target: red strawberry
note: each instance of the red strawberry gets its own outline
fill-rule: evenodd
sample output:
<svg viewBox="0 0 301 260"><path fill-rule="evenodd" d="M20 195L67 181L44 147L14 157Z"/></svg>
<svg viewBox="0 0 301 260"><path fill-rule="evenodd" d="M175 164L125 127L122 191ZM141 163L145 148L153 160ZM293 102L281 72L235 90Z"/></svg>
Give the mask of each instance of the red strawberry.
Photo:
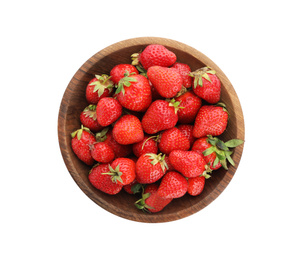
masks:
<svg viewBox="0 0 301 260"><path fill-rule="evenodd" d="M144 135L141 123L139 119L135 116L131 115L124 115L117 121L113 128L113 136L116 141L120 144L125 145L127 145L139 142L143 140L144 136Z"/></svg>
<svg viewBox="0 0 301 260"><path fill-rule="evenodd" d="M82 124L83 125L91 130L91 131L96 132L97 132L103 129L103 127L99 124L97 120L96 109L96 105L92 104L88 106L87 106L80 115L80 120Z"/></svg>
<svg viewBox="0 0 301 260"><path fill-rule="evenodd" d="M221 167L221 163L219 162L215 163L216 157L216 153L214 152L206 156L203 153L205 150L211 148L212 146L211 144L207 142L208 137L203 137L198 139L194 142L194 143L191 149L191 150L199 153L205 156L204 157L204 158L207 164L209 164L211 169L214 170L215 170Z"/></svg>
<svg viewBox="0 0 301 260"><path fill-rule="evenodd" d="M201 107L202 103L201 99L197 96L191 91L188 91L174 99L178 102L180 102L180 106L184 108L178 111L179 123L186 124L193 123L199 110Z"/></svg>
<svg viewBox="0 0 301 260"><path fill-rule="evenodd" d="M151 88L149 82L147 78L141 75L130 75L126 74L126 76L121 79L118 84L118 87L115 93L118 100L122 106L130 110L137 111L144 111L148 108L152 101L152 97Z"/></svg>
<svg viewBox="0 0 301 260"><path fill-rule="evenodd" d="M95 161L103 163L108 163L112 161L115 157L115 155L113 149L107 144L103 142L99 142L92 144L90 148L91 150L91 155Z"/></svg>
<svg viewBox="0 0 301 260"><path fill-rule="evenodd" d="M158 92L161 96L167 98L171 98L175 96L181 89L183 81L181 76L177 70L173 68L169 68L160 66L153 66L148 69L147 74L147 75L153 86Z"/></svg>
<svg viewBox="0 0 301 260"><path fill-rule="evenodd" d="M144 69L147 70L152 66L158 65L159 66L168 67L174 64L177 58L175 54L162 45L155 44L151 44L146 47L141 53L136 53L132 55L133 61L132 65L138 65L139 61L140 62Z"/></svg>
<svg viewBox="0 0 301 260"><path fill-rule="evenodd" d="M192 146L196 138L194 137L192 133L193 133L193 125L189 125L185 124L183 125L178 125L177 127L184 135L189 140L190 146Z"/></svg>
<svg viewBox="0 0 301 260"><path fill-rule="evenodd" d="M102 98L98 103L96 108L97 120L100 125L105 127L113 123L114 122L121 116L122 112L122 107L120 103L115 99L111 97L105 97L107 98Z"/></svg>
<svg viewBox="0 0 301 260"><path fill-rule="evenodd" d="M173 166L171 165L168 155L167 156L166 154L164 159L167 166L168 171L174 171L175 170Z"/></svg>
<svg viewBox="0 0 301 260"><path fill-rule="evenodd" d="M231 155L233 152L229 150L229 148L233 148L238 146L242 144L244 141L239 139L233 139L226 142L224 142L218 138L217 137L213 137L209 134L208 137L204 137L199 139L194 143L193 148L195 151L203 154L206 161L210 166L211 170L215 170L221 167L222 166L226 169L228 169L227 165L227 161L229 161L231 165L235 166L235 164L231 157Z"/></svg>
<svg viewBox="0 0 301 260"><path fill-rule="evenodd" d="M109 164L98 164L92 168L88 176L90 183L96 188L108 194L113 195L114 195L120 192L123 186L112 182L112 178L110 175L104 174L110 171L109 166Z"/></svg>
<svg viewBox="0 0 301 260"><path fill-rule="evenodd" d="M183 196L186 194L188 187L188 183L186 179L179 173L175 171L171 171L167 173L166 173L162 179L160 185L158 189L158 196L162 197L163 198L178 198Z"/></svg>
<svg viewBox="0 0 301 260"><path fill-rule="evenodd" d="M74 152L80 160L87 164L87 165L91 165L95 162L91 155L90 149L90 145L91 145L96 142L96 140L94 136L90 130L82 125L81 127L82 128L75 131L71 134L72 139L71 142L71 146Z"/></svg>
<svg viewBox="0 0 301 260"><path fill-rule="evenodd" d="M164 100L157 100L153 102L145 113L142 119L142 126L144 131L149 134L154 134L159 132L160 131L168 129L174 127L178 121L178 117L177 113L180 108L179 106L179 102L175 102L175 100L174 99L169 102L168 102Z"/></svg>
<svg viewBox="0 0 301 260"><path fill-rule="evenodd" d="M178 171L184 175L185 177L190 178L203 175L206 177L211 177L206 173L211 171L207 168L209 168L206 164L204 157L198 153L193 151L187 151L175 150L170 153L169 158L170 162L175 169L177 171Z"/></svg>
<svg viewBox="0 0 301 260"><path fill-rule="evenodd" d="M170 67L177 69L183 80L183 86L186 88L190 88L192 85L192 78L189 74L191 73L191 68L187 64L176 62Z"/></svg>
<svg viewBox="0 0 301 260"><path fill-rule="evenodd" d="M169 154L174 150L189 150L190 146L190 143L186 136L177 128L173 127L162 132L161 135L159 143L159 148L161 152L165 154Z"/></svg>
<svg viewBox="0 0 301 260"><path fill-rule="evenodd" d="M221 89L221 84L219 79L216 75L216 71L215 71L208 67L204 67L204 68L199 69L189 74L194 78L194 83L193 90L195 93L197 95L208 102L209 103L213 104L217 103L220 99Z"/></svg>
<svg viewBox="0 0 301 260"><path fill-rule="evenodd" d="M114 66L112 70L110 72L111 79L116 85L124 76L125 78L125 74L130 75L139 74L139 73L135 66L134 66L130 64L119 64L115 66Z"/></svg>
<svg viewBox="0 0 301 260"><path fill-rule="evenodd" d="M125 185L129 184L134 181L135 177L136 177L135 170L135 162L132 160L128 158L118 158L113 161L111 165L109 165L109 171L102 174L110 175L111 177L112 182L121 185Z"/></svg>
<svg viewBox="0 0 301 260"><path fill-rule="evenodd" d="M137 143L133 144L133 153L138 157L146 153L152 153L156 154L158 153L158 149L157 142L155 139L157 137L148 136L150 135L145 135L143 140Z"/></svg>
<svg viewBox="0 0 301 260"><path fill-rule="evenodd" d="M191 196L196 196L202 193L203 189L204 189L205 181L205 177L203 176L199 176L192 178L188 178L188 191L187 189L188 194L193 195Z"/></svg>
<svg viewBox="0 0 301 260"><path fill-rule="evenodd" d="M97 104L98 102L101 98L110 96L112 91L113 85L113 83L108 75L102 74L104 75L98 76L100 75L95 75L95 79L94 77L89 83L86 88L86 98L89 104Z"/></svg>
<svg viewBox="0 0 301 260"><path fill-rule="evenodd" d="M140 183L144 184L149 183L153 183L160 179L165 173L167 169L167 167L166 163L164 159L165 155L159 154L148 153L139 157L138 161L136 163L136 180Z"/></svg>
<svg viewBox="0 0 301 260"><path fill-rule="evenodd" d="M142 194L142 198L137 201L136 201L135 205L137 208L147 212L151 212L153 213L161 211L173 200L172 198L166 199L159 196L158 195L158 184L153 183L155 184L151 184L147 185L147 186Z"/></svg>
<svg viewBox="0 0 301 260"><path fill-rule="evenodd" d="M228 113L226 109L224 104L220 103L219 102L217 106L213 105L206 105L201 107L196 117L193 132L193 136L197 138L203 137L208 135L217 136L222 134L225 130L227 126L228 120Z"/></svg>

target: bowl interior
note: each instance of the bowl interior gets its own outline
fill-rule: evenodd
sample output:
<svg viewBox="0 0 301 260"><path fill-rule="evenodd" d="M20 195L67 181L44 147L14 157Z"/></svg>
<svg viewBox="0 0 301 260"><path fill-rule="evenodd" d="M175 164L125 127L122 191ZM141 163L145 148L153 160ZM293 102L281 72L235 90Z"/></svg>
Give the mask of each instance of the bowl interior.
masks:
<svg viewBox="0 0 301 260"><path fill-rule="evenodd" d="M61 152L68 170L75 181L85 194L96 203L103 208L114 214L127 219L143 222L163 222L176 220L190 215L200 210L205 207L215 199L225 188L229 183L233 176L239 163L242 153L243 145L235 148L232 157L236 165L230 166L228 171L221 169L214 171L211 178L206 181L204 190L200 195L195 197L188 195L178 199L174 199L163 211L153 214L146 213L138 210L133 203L139 198L128 194L122 190L119 194L113 196L104 193L98 190L91 185L88 179L88 173L91 167L87 166L76 157L71 148L71 138L70 133L79 128L80 126L79 116L81 112L88 104L85 98L85 90L88 83L96 74L109 74L111 69L116 65L122 63L131 63L131 54L144 49L147 45L157 43L165 46L177 55L177 61L187 63L193 71L204 66L210 66L217 71L217 75L221 81L221 101L226 104L230 115L227 130L221 135L221 139L226 141L235 138L244 139L244 122L241 107L237 96L234 89L229 81L222 71L206 56L195 49L182 43L173 40L154 37L144 37L140 38L131 39L116 43L104 49L97 53L83 64L81 68L76 72L65 91L61 104L58 122L58 133Z"/></svg>

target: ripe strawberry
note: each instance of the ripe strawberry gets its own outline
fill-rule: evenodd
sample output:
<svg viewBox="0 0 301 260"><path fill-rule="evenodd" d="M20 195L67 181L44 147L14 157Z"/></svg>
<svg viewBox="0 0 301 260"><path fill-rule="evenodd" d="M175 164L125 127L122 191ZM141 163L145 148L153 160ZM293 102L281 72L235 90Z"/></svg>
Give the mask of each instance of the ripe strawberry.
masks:
<svg viewBox="0 0 301 260"><path fill-rule="evenodd" d="M181 89L183 81L182 78L177 69L164 67L160 66L151 66L147 71L147 75L153 86L158 92L161 96L167 98L171 98L175 96Z"/></svg>
<svg viewBox="0 0 301 260"><path fill-rule="evenodd" d="M188 178L188 191L187 189L188 194L193 195L191 196L196 196L202 193L203 189L204 189L205 181L205 177L203 176L199 176L192 178Z"/></svg>
<svg viewBox="0 0 301 260"><path fill-rule="evenodd" d="M152 153L157 154L158 152L158 148L156 139L155 138L157 137L153 136L145 135L143 140L137 143L133 144L133 152L138 158L142 155L146 153Z"/></svg>
<svg viewBox="0 0 301 260"><path fill-rule="evenodd" d="M99 124L97 120L96 109L96 105L92 104L88 106L87 106L80 115L80 120L83 126L84 126L90 129L91 131L96 132L97 132L103 129L103 127Z"/></svg>
<svg viewBox="0 0 301 260"><path fill-rule="evenodd" d="M179 119L178 122L184 124L188 124L193 123L199 110L201 107L202 103L201 99L197 96L191 91L188 91L174 99L178 102L180 102L180 106L184 108L178 111L178 115Z"/></svg>
<svg viewBox="0 0 301 260"><path fill-rule="evenodd" d="M132 150L132 146L130 145L123 145L119 144L113 137L112 130L111 128L110 130L108 126L101 131L102 132L96 133L96 138L98 142L103 142L107 144L111 147L114 152L115 156L115 158L126 157L127 157L131 154Z"/></svg>
<svg viewBox="0 0 301 260"><path fill-rule="evenodd" d="M96 140L94 136L90 130L82 125L81 128L71 133L72 140L71 141L71 146L74 152L80 160L87 164L88 165L92 165L94 164L94 160L91 155L90 149L90 145L91 145L96 142Z"/></svg>
<svg viewBox="0 0 301 260"><path fill-rule="evenodd" d="M120 192L123 186L116 183L112 182L112 178L110 175L104 174L110 171L109 166L109 164L96 164L91 170L89 173L88 178L91 184L96 188L108 194L113 195L114 195Z"/></svg>
<svg viewBox="0 0 301 260"><path fill-rule="evenodd" d="M143 193L142 194L142 198L137 201L136 201L135 205L137 208L147 212L151 212L153 213L161 211L174 199L170 198L166 199L159 196L158 195L158 189L159 185L154 183L155 184L151 184L147 185Z"/></svg>
<svg viewBox="0 0 301 260"><path fill-rule="evenodd" d="M119 64L115 66L114 66L112 70L110 72L111 80L115 83L113 84L118 84L119 81L124 77L125 77L125 74L130 75L139 74L139 73L135 66L134 66L130 64Z"/></svg>
<svg viewBox="0 0 301 260"><path fill-rule="evenodd" d="M139 142L143 140L144 136L144 134L140 120L135 116L131 115L124 115L117 121L113 128L113 136L116 141L120 144L125 145L127 145Z"/></svg>
<svg viewBox="0 0 301 260"><path fill-rule="evenodd" d="M175 63L177 58L175 54L167 49L165 46L156 44L151 44L146 47L141 53L136 53L132 55L133 60L132 65L136 65L141 64L145 70L147 70L152 66L158 65L159 66L168 67L174 64Z"/></svg>
<svg viewBox="0 0 301 260"><path fill-rule="evenodd" d="M95 161L103 163L108 163L112 161L115 157L115 155L113 149L107 144L103 142L99 142L95 143L90 146L91 151L91 155Z"/></svg>
<svg viewBox="0 0 301 260"><path fill-rule="evenodd" d="M175 171L169 171L169 172L165 174L161 181L160 185L158 189L158 196L159 196L163 198L178 198L183 196L186 194L188 187L188 183L186 179L179 173Z"/></svg>
<svg viewBox="0 0 301 260"><path fill-rule="evenodd" d="M218 105L206 105L201 107L196 117L193 132L193 136L197 138L203 137L208 135L217 136L222 134L225 130L227 126L228 120L228 113L224 104L220 103L216 104Z"/></svg>
<svg viewBox="0 0 301 260"><path fill-rule="evenodd" d="M177 124L178 120L178 116L177 114L178 110L182 107L179 107L179 102L175 102L175 100L174 99L169 102L164 100L157 100L153 102L145 113L142 119L142 126L144 131L149 134L154 134L159 132L160 131L168 129L173 127Z"/></svg>
<svg viewBox="0 0 301 260"><path fill-rule="evenodd" d="M109 171L105 173L101 173L103 174L110 175L111 177L112 182L121 185L125 185L129 184L134 181L135 177L136 177L135 170L135 162L132 160L128 158L118 158L113 161L111 165L109 165Z"/></svg>
<svg viewBox="0 0 301 260"><path fill-rule="evenodd" d="M160 179L165 173L168 168L164 159L165 155L159 154L148 153L141 156L140 156L136 163L136 178L137 182L144 184L151 183L153 183Z"/></svg>
<svg viewBox="0 0 301 260"><path fill-rule="evenodd" d="M193 125L183 124L185 125L178 125L177 127L184 135L189 140L190 146L192 146L196 138L194 137L192 133L193 133Z"/></svg>
<svg viewBox="0 0 301 260"><path fill-rule="evenodd" d="M175 170L171 163L170 162L168 155L167 156L166 154L164 159L167 166L168 171L174 171Z"/></svg>
<svg viewBox="0 0 301 260"><path fill-rule="evenodd" d="M190 88L192 85L192 78L189 74L191 73L191 68L187 64L176 62L170 67L177 69L183 80L183 86L186 88Z"/></svg>
<svg viewBox="0 0 301 260"><path fill-rule="evenodd" d="M224 143L223 141L216 137L212 137L211 135L208 135L208 137L204 137L197 140L194 144L192 150L196 150L195 151L203 154L206 161L210 166L211 170L216 170L222 166L226 169L228 169L227 165L227 161L229 161L231 165L235 166L235 164L231 157L231 155L233 152L229 150L229 148L233 148L238 146L242 144L244 141L239 139L233 139L228 141Z"/></svg>
<svg viewBox="0 0 301 260"><path fill-rule="evenodd" d="M161 135L158 147L159 147L160 151L165 154L169 154L174 150L181 150L188 151L190 147L190 143L186 136L177 128L173 127L162 132Z"/></svg>
<svg viewBox="0 0 301 260"><path fill-rule="evenodd" d="M126 74L126 76L121 79L118 84L118 87L115 93L118 100L122 106L130 110L135 111L144 111L148 108L152 101L152 97L151 88L149 82L147 78L141 75L130 75Z"/></svg>
<svg viewBox="0 0 301 260"><path fill-rule="evenodd" d="M102 76L97 75L89 82L86 88L86 98L89 104L97 104L100 99L104 97L107 97L111 95L112 89L114 84L113 83L108 75L103 74Z"/></svg>
<svg viewBox="0 0 301 260"><path fill-rule="evenodd" d="M216 75L216 71L215 71L208 67L204 67L204 68L199 69L189 74L194 78L194 84L193 89L194 93L209 103L213 104L217 103L220 99L221 89L221 84L219 79Z"/></svg>
<svg viewBox="0 0 301 260"><path fill-rule="evenodd" d="M170 153L169 158L170 162L175 169L177 171L178 171L184 175L185 177L190 178L203 175L204 176L208 178L211 176L206 173L211 171L207 165L206 164L204 157L200 154L196 152L192 151L187 151L175 150Z"/></svg>
<svg viewBox="0 0 301 260"><path fill-rule="evenodd" d="M116 121L121 115L122 113L122 107L120 103L115 99L111 97L105 97L107 98L102 98L98 103L96 108L97 120L100 125L104 127L109 125Z"/></svg>
<svg viewBox="0 0 301 260"><path fill-rule="evenodd" d="M201 137L195 141L191 149L191 150L199 153L200 154L204 155L204 158L207 164L210 166L211 170L215 170L221 167L221 163L216 161L215 161L217 157L216 158L216 153L214 152L211 153L206 156L202 153L207 149L212 147L212 145L211 144L207 142L208 138L209 137Z"/></svg>

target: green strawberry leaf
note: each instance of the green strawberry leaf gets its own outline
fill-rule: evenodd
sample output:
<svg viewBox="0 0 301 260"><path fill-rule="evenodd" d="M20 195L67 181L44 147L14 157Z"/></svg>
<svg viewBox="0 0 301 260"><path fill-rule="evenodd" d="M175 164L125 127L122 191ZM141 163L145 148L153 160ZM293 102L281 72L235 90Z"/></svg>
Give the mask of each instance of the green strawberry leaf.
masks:
<svg viewBox="0 0 301 260"><path fill-rule="evenodd" d="M131 188L131 191L135 194L140 193L142 190L142 184L138 183L134 184Z"/></svg>
<svg viewBox="0 0 301 260"><path fill-rule="evenodd" d="M210 82L211 84L211 79L209 77L207 73L205 73L201 76Z"/></svg>
<svg viewBox="0 0 301 260"><path fill-rule="evenodd" d="M217 139L216 144L217 147L224 151L228 151L229 150L227 146L226 146L224 142L217 138L215 139Z"/></svg>
<svg viewBox="0 0 301 260"><path fill-rule="evenodd" d="M215 149L216 150L214 146L212 146L210 147L204 151L203 150L203 155L206 156L207 156L213 153L214 151L215 153Z"/></svg>
<svg viewBox="0 0 301 260"><path fill-rule="evenodd" d="M244 141L240 139L233 139L228 141L224 144L228 147L231 148L232 148L236 147L242 144L243 142L244 144Z"/></svg>
<svg viewBox="0 0 301 260"><path fill-rule="evenodd" d="M215 167L219 162L220 161L218 157L216 155L216 157L213 163L213 167Z"/></svg>

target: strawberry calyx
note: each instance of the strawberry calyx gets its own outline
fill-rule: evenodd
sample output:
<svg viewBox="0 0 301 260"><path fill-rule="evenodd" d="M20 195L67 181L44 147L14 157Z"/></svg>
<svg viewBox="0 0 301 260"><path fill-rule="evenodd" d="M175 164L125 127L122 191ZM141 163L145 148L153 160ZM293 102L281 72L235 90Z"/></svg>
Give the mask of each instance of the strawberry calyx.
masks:
<svg viewBox="0 0 301 260"><path fill-rule="evenodd" d="M81 128L76 130L75 131L71 133L71 137L73 138L77 137L78 140L80 140L82 136L83 131L86 131L90 133L91 134L93 134L90 130L89 128L85 127L82 125L81 124Z"/></svg>
<svg viewBox="0 0 301 260"><path fill-rule="evenodd" d="M223 109L223 111L227 112L229 116L229 113L227 109L226 104L223 103L223 102L219 102L214 105L217 106L224 108Z"/></svg>
<svg viewBox="0 0 301 260"><path fill-rule="evenodd" d="M137 53L133 53L131 56L132 62L131 64L134 66L136 66L140 64L139 59L140 53L143 51L141 51Z"/></svg>
<svg viewBox="0 0 301 260"><path fill-rule="evenodd" d="M85 108L84 111L83 110L85 116L88 117L93 118L93 120L96 120L97 119L96 110L96 106L95 104L91 104Z"/></svg>
<svg viewBox="0 0 301 260"><path fill-rule="evenodd" d="M150 213L152 213L147 209L152 209L154 208L150 206L145 203L145 200L150 197L151 194L149 193L144 193L144 188L142 185L142 195L141 199L137 200L134 205L139 209L145 212Z"/></svg>
<svg viewBox="0 0 301 260"><path fill-rule="evenodd" d="M96 136L96 141L99 142L103 142L107 139L107 135L106 135L109 130L109 127L105 127L107 128L102 129L100 132L96 133L95 138Z"/></svg>
<svg viewBox="0 0 301 260"><path fill-rule="evenodd" d="M110 172L102 173L103 174L109 175L113 176L111 178L113 183L117 183L118 180L121 183L123 183L123 181L121 177L123 173L121 172L119 168L120 168L118 164L114 170L111 166L110 164L109 167Z"/></svg>
<svg viewBox="0 0 301 260"><path fill-rule="evenodd" d="M182 101L177 101L173 98L174 99L169 100L171 99L166 99L167 102L169 102L169 106L174 107L175 109L175 114L178 114L176 113L180 110L178 109L182 109L185 107L181 107L179 106L181 102Z"/></svg>
<svg viewBox="0 0 301 260"><path fill-rule="evenodd" d="M157 165L155 164L160 163L162 171L164 172L166 168L167 171L168 170L168 166L165 160L165 154L159 153L158 155L153 153L146 153L145 156L148 156L151 161L152 166L153 165Z"/></svg>
<svg viewBox="0 0 301 260"><path fill-rule="evenodd" d="M202 68L201 68L194 71L188 74L190 76L194 78L194 88L196 88L198 86L203 87L203 78L207 80L211 83L210 76L209 78L208 74L216 74L216 71L211 68L212 67L207 66Z"/></svg>
<svg viewBox="0 0 301 260"><path fill-rule="evenodd" d="M136 79L132 77L130 77L131 73L130 75L128 71L126 71L123 78L119 81L116 87L117 87L116 92L115 90L115 94L117 94L121 92L124 94L125 94L125 92L124 87L128 87L131 86L132 82L137 82L137 79Z"/></svg>
<svg viewBox="0 0 301 260"><path fill-rule="evenodd" d="M206 156L212 154L214 151L216 154L216 158L213 163L213 167L214 167L220 162L223 167L228 171L227 160L231 165L235 166L235 164L231 156L233 152L229 150L229 148L233 148L238 146L245 142L244 141L240 139L233 139L226 142L224 142L218 138L217 137L213 137L210 135L208 135L207 142L212 145L212 146L207 149L203 152L203 155Z"/></svg>
<svg viewBox="0 0 301 260"><path fill-rule="evenodd" d="M110 93L111 92L114 85L113 81L110 80L111 76L105 75L107 74L103 74L101 75L95 75L95 78L98 79L90 84L90 85L95 86L93 90L93 92L98 92L98 97L99 97L103 94L105 89L109 89Z"/></svg>

